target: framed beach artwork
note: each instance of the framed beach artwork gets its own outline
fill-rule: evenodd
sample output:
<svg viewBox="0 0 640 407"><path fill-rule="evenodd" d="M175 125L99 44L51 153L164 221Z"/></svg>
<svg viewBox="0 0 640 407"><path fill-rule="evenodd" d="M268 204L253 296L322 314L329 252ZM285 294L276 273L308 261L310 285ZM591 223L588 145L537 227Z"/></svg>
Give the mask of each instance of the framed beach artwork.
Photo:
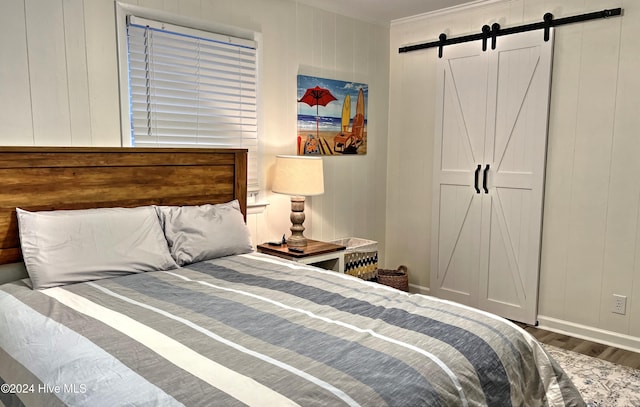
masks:
<svg viewBox="0 0 640 407"><path fill-rule="evenodd" d="M297 83L298 116L297 155L362 155L367 153L367 118L368 88L367 84L314 77L298 74Z"/></svg>

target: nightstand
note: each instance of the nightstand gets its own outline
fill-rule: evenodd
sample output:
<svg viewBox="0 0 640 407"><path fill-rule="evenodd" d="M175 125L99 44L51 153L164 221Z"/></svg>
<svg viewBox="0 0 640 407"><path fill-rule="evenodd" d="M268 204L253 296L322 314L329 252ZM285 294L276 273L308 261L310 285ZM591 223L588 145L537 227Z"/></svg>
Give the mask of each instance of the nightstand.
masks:
<svg viewBox="0 0 640 407"><path fill-rule="evenodd" d="M307 245L302 253L293 252L289 251L286 244L279 246L266 243L257 246L257 251L261 253L272 255L296 262L316 266L325 269L344 273L344 257L346 246L309 239L307 239Z"/></svg>

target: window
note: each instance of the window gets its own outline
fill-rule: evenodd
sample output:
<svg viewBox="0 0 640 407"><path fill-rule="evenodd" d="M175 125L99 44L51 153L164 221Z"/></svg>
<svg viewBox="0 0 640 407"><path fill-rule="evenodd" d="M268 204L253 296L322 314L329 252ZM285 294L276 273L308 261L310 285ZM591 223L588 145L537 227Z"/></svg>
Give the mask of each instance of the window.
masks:
<svg viewBox="0 0 640 407"><path fill-rule="evenodd" d="M256 44L252 41L140 18L129 15L127 19L127 29L129 96L130 140L124 140L124 144L139 147L180 147L245 148L249 150L248 186L251 191L258 191L258 134L257 117Z"/></svg>

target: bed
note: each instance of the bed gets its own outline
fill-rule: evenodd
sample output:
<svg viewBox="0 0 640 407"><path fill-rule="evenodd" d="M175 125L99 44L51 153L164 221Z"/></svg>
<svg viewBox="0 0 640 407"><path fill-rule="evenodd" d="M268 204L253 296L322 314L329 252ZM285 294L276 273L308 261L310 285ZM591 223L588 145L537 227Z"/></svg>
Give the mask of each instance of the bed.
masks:
<svg viewBox="0 0 640 407"><path fill-rule="evenodd" d="M30 278L0 269L11 281L0 286L0 406L114 406L118 405L253 406L580 406L585 404L565 373L529 334L502 318L450 302L404 292L342 274L256 253L246 248L246 150L189 149L21 148L0 148L0 264L26 263ZM154 270L113 272L116 268L69 277L67 271L91 257L109 262L113 257L100 243L104 236L91 236L98 242L64 258L49 249L48 240L78 233L85 237L91 227L69 228L62 223L78 216L110 216L108 223L94 223L131 249L136 259L157 254L135 251L146 244L128 242L144 227L133 226L139 217L157 214L157 224L148 223L149 230L160 230L171 257L158 262L128 261L132 263L154 263ZM193 243L188 232L208 222L194 216L215 212L223 235L204 235L211 246L233 246L232 254ZM118 236L120 214L126 213L122 227L132 229ZM164 267L165 260L176 265Z"/></svg>

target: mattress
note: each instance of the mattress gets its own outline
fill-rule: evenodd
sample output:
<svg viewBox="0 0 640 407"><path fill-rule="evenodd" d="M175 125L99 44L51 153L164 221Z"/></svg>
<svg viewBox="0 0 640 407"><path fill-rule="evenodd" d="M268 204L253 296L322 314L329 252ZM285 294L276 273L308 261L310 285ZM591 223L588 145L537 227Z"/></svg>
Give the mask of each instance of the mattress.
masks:
<svg viewBox="0 0 640 407"><path fill-rule="evenodd" d="M413 295L349 276L254 253L206 261L175 270L143 273L34 291L21 281L0 285L0 406L118 406L247 406L542 406L585 405L579 394L562 369L528 333L500 317L422 295Z"/></svg>

